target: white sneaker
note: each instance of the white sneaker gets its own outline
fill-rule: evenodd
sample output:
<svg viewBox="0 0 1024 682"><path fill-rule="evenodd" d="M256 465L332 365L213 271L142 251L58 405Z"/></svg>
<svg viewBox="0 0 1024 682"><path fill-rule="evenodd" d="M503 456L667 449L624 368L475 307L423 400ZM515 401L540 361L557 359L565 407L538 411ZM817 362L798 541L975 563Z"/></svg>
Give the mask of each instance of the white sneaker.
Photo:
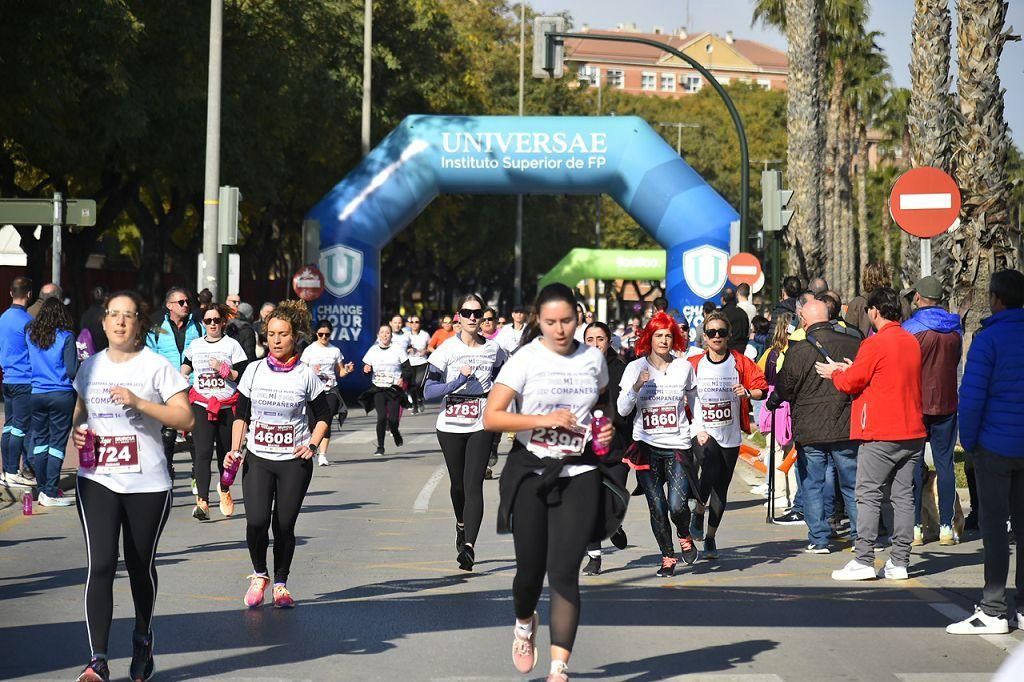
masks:
<svg viewBox="0 0 1024 682"><path fill-rule="evenodd" d="M832 579L839 581L854 581L875 579L877 577L873 566L865 565L855 560L852 560L841 569L832 572Z"/></svg>
<svg viewBox="0 0 1024 682"><path fill-rule="evenodd" d="M767 484L762 484L751 487L750 492L752 495L761 496L767 496L768 488Z"/></svg>
<svg viewBox="0 0 1024 682"><path fill-rule="evenodd" d="M829 554L830 551L827 545L820 545L808 544L805 549L805 553L814 554Z"/></svg>
<svg viewBox="0 0 1024 682"><path fill-rule="evenodd" d="M951 546L959 543L959 538L951 526L943 525L940 526L939 541L940 546Z"/></svg>
<svg viewBox="0 0 1024 682"><path fill-rule="evenodd" d="M959 622L948 625L945 631L949 634L1005 634L1009 632L1009 625L1006 618L1001 616L988 616L977 606L974 614Z"/></svg>
<svg viewBox="0 0 1024 682"><path fill-rule="evenodd" d="M893 580L907 580L909 576L908 577L907 567L899 566L895 565L890 558L879 572L878 577L882 577Z"/></svg>
<svg viewBox="0 0 1024 682"><path fill-rule="evenodd" d="M1024 612L1020 611L1010 611L1007 615L1008 625L1010 628L1019 629L1024 629Z"/></svg>
<svg viewBox="0 0 1024 682"><path fill-rule="evenodd" d="M44 493L40 492L37 500L40 505L46 507L67 507L75 505L73 499L66 497L50 497Z"/></svg>
<svg viewBox="0 0 1024 682"><path fill-rule="evenodd" d="M35 481L24 476L20 472L6 473L6 486L13 486L30 488L35 486Z"/></svg>
<svg viewBox="0 0 1024 682"><path fill-rule="evenodd" d="M317 461L319 466L328 466L330 463L324 454L320 453L318 456Z"/></svg>

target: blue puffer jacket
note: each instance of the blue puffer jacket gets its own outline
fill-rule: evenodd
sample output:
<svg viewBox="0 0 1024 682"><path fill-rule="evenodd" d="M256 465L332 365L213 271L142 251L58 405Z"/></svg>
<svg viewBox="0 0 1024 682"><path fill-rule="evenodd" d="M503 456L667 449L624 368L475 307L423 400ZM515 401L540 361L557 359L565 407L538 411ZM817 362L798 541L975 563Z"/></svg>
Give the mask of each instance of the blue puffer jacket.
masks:
<svg viewBox="0 0 1024 682"><path fill-rule="evenodd" d="M980 447L1004 457L1024 458L1024 441L1020 429L1024 422L1024 392L1020 391L1024 383L1024 309L1016 308L1001 311L982 321L982 329L974 338L968 354L960 391L959 416L960 441L968 453Z"/></svg>
<svg viewBox="0 0 1024 682"><path fill-rule="evenodd" d="M175 368L180 370L184 352L195 339L203 335L202 325L191 315L185 322L185 331L184 344L182 350L178 347L169 314L165 314L164 320L147 335L146 345L151 349L166 358Z"/></svg>

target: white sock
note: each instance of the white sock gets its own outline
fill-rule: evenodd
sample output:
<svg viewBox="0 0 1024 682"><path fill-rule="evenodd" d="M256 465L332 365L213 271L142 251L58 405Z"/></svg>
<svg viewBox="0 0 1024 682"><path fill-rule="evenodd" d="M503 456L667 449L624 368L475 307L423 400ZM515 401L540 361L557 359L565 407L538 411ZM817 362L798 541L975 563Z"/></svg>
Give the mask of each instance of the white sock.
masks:
<svg viewBox="0 0 1024 682"><path fill-rule="evenodd" d="M550 667L550 674L563 674L568 672L568 666L566 662L558 660L552 660Z"/></svg>
<svg viewBox="0 0 1024 682"><path fill-rule="evenodd" d="M589 558L596 559L600 559L602 555L601 550L589 550L587 553Z"/></svg>
<svg viewBox="0 0 1024 682"><path fill-rule="evenodd" d="M532 617L525 625L517 620L514 628L514 632L516 636L522 639L529 639L533 633L533 621Z"/></svg>

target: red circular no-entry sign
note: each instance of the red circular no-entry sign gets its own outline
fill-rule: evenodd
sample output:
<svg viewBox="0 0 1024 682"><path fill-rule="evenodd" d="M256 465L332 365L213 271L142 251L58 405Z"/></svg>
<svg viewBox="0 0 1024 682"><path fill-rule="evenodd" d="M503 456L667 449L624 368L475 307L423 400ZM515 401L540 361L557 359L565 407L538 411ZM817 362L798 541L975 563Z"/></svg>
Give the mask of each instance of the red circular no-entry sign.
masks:
<svg viewBox="0 0 1024 682"><path fill-rule="evenodd" d="M325 283L324 277L316 265L310 264L302 267L292 279L293 289L299 298L308 302L317 300L324 291Z"/></svg>
<svg viewBox="0 0 1024 682"><path fill-rule="evenodd" d="M935 167L924 166L906 171L900 176L892 188L889 200L890 214L898 226L909 234L922 238L931 238L958 227L961 204L961 194L955 181L949 174Z"/></svg>
<svg viewBox="0 0 1024 682"><path fill-rule="evenodd" d="M745 252L741 252L732 257L728 262L727 271L728 278L734 285L745 284L754 287L758 280L763 274L762 267L758 259L755 255Z"/></svg>

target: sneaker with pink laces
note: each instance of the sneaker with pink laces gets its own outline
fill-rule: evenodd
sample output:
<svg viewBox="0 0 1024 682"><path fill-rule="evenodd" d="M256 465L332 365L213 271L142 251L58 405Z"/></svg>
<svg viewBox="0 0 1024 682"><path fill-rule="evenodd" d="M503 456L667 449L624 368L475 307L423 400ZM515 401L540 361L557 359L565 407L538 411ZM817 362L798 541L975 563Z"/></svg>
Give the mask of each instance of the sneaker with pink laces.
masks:
<svg viewBox="0 0 1024 682"><path fill-rule="evenodd" d="M529 638L521 637L517 631L514 637L512 648L512 658L514 666L520 673L527 674L531 672L537 663L538 655L535 645L536 636L539 625L539 618L535 612L532 617L532 630Z"/></svg>
<svg viewBox="0 0 1024 682"><path fill-rule="evenodd" d="M698 557L699 553L691 538L689 537L678 538L681 551L682 560L688 565L694 564Z"/></svg>
<svg viewBox="0 0 1024 682"><path fill-rule="evenodd" d="M264 575L255 574L247 576L250 580L250 585L244 598L244 604L249 608L258 608L262 606L266 589L270 582L269 577Z"/></svg>
<svg viewBox="0 0 1024 682"><path fill-rule="evenodd" d="M661 566L655 574L659 577L671 577L674 575L677 559L674 557L663 556L662 559Z"/></svg>
<svg viewBox="0 0 1024 682"><path fill-rule="evenodd" d="M290 593L284 584L278 583L273 586L273 604L274 608L292 608L295 606L295 602Z"/></svg>

